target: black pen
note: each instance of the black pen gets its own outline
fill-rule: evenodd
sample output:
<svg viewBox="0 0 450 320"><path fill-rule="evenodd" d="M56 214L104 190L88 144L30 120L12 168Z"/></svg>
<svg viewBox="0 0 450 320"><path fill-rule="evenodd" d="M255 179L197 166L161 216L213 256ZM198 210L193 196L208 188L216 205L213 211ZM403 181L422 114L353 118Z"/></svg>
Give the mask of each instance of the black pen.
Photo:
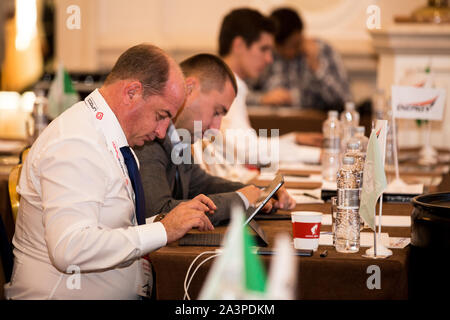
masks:
<svg viewBox="0 0 450 320"><path fill-rule="evenodd" d="M315 196L308 193L301 193L304 195L312 198L317 200L321 200L319 198Z"/></svg>

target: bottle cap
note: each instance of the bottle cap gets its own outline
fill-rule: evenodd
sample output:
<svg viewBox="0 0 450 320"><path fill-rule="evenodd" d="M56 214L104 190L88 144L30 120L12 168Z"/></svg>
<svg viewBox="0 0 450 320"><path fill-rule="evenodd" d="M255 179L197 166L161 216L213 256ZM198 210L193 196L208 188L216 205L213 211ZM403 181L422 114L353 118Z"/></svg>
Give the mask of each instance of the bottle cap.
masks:
<svg viewBox="0 0 450 320"><path fill-rule="evenodd" d="M349 142L347 145L347 149L350 150L359 150L360 146L360 142L358 141L356 142Z"/></svg>
<svg viewBox="0 0 450 320"><path fill-rule="evenodd" d="M355 163L355 159L352 157L347 156L343 158L343 164L348 164L353 165Z"/></svg>
<svg viewBox="0 0 450 320"><path fill-rule="evenodd" d="M330 110L329 112L328 110L328 115L331 119L331 117L337 118L338 116L338 111L334 110Z"/></svg>
<svg viewBox="0 0 450 320"><path fill-rule="evenodd" d="M42 89L37 89L35 92L36 97L45 97L45 91Z"/></svg>
<svg viewBox="0 0 450 320"><path fill-rule="evenodd" d="M351 111L355 110L355 106L354 102L350 101L347 101L345 104L345 110L350 111Z"/></svg>
<svg viewBox="0 0 450 320"><path fill-rule="evenodd" d="M360 133L364 134L365 132L365 127L363 126L357 126L355 130L356 133Z"/></svg>

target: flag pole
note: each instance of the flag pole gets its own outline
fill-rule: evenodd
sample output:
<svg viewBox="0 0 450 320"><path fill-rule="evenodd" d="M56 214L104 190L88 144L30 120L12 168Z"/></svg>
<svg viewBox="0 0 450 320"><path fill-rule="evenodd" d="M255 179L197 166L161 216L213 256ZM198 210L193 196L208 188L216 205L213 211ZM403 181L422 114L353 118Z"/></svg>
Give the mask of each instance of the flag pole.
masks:
<svg viewBox="0 0 450 320"><path fill-rule="evenodd" d="M381 239L381 233L382 217L382 210L383 198L383 194L382 192L380 198L379 203L379 216L378 233L379 239Z"/></svg>
<svg viewBox="0 0 450 320"><path fill-rule="evenodd" d="M398 161L397 146L396 127L394 115L393 111L392 114L392 125L391 129L392 129L394 147L393 148L394 158L395 172L396 176L396 180L400 180L399 171Z"/></svg>
<svg viewBox="0 0 450 320"><path fill-rule="evenodd" d="M377 244L377 237L376 226L375 224L374 237L374 257L378 256L377 255L377 247L376 242ZM376 221L376 211L375 209L374 215L375 217L374 216L374 221Z"/></svg>
<svg viewBox="0 0 450 320"><path fill-rule="evenodd" d="M383 192L381 192L379 206L379 215L378 234L380 241L379 248L379 253L381 258L385 258L393 254L391 250L390 250L384 246L381 240L382 213L383 196ZM396 175L398 179L399 177L398 163L397 152L397 139L396 134L395 119L393 115L393 127L392 125L393 133L393 137L395 146L394 147L394 154L396 169ZM384 150L382 150L382 163L383 172L385 169L385 151L386 145L384 145ZM375 258L376 256L376 247L375 249ZM375 230L376 228L376 223L375 225Z"/></svg>
<svg viewBox="0 0 450 320"><path fill-rule="evenodd" d="M374 218L373 226L374 236L374 245L364 253L363 257L375 259L383 259L388 257L392 255L392 251L385 247L382 242L377 245L377 236L381 239L381 224L382 210L383 194L382 190L386 187L386 181L384 169L385 155L386 128L386 120L381 120L384 122L380 124L379 136L376 136L377 140L376 143L381 144L380 148L381 156L380 162L377 170L379 175L383 175L383 178L380 177L381 182L384 186L380 191L380 195L379 197L380 201L379 206L379 230L378 228L379 235L377 235L376 222L376 207L372 209L372 213ZM376 134L373 129L369 142ZM377 144L375 144L375 150L379 149L376 148ZM374 204L378 201L377 197ZM376 153L379 151L375 151L375 155ZM364 189L365 184L363 184Z"/></svg>

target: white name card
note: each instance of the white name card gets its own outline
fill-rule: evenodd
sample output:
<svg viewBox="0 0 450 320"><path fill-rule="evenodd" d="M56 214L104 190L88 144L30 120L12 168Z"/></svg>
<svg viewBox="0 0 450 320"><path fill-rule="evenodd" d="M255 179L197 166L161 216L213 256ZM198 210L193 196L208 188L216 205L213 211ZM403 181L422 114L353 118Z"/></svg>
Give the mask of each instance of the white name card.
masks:
<svg viewBox="0 0 450 320"><path fill-rule="evenodd" d="M442 120L445 103L446 91L442 88L425 88L406 86L392 86L392 107L394 118L430 120Z"/></svg>

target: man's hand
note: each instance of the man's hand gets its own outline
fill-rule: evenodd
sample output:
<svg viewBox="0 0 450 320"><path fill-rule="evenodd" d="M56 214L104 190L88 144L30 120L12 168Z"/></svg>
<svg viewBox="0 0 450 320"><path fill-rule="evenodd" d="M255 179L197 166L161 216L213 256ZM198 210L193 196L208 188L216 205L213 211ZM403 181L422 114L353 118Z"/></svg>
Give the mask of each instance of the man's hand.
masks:
<svg viewBox="0 0 450 320"><path fill-rule="evenodd" d="M161 221L166 230L167 238L167 243L173 242L181 238L189 231L194 228L197 228L201 231L206 231L215 230L208 217L204 214L207 212L212 213L217 208L211 199L202 194L189 201L181 203L169 212Z"/></svg>
<svg viewBox="0 0 450 320"><path fill-rule="evenodd" d="M256 206L255 205L261 195L261 193L262 191L257 187L253 185L249 185L238 190L236 191L242 193L247 199L248 200L250 205L252 206Z"/></svg>
<svg viewBox="0 0 450 320"><path fill-rule="evenodd" d="M295 208L296 204L295 200L290 196L285 187L282 187L277 191L276 196L277 200L273 205L274 207L278 209L291 210Z"/></svg>
<svg viewBox="0 0 450 320"><path fill-rule="evenodd" d="M250 185L238 190L236 190L242 193L249 201L250 205L255 206L260 196L262 191L258 188L252 185ZM273 206L274 200L272 199L271 198L261 210L262 212L267 213L271 211Z"/></svg>
<svg viewBox="0 0 450 320"><path fill-rule="evenodd" d="M321 147L323 142L323 136L321 133L317 132L297 132L295 135L295 140L297 144L311 146L317 147Z"/></svg>
<svg viewBox="0 0 450 320"><path fill-rule="evenodd" d="M265 105L291 105L293 104L293 100L291 94L288 89L281 88L277 88L268 92L261 97L261 103Z"/></svg>
<svg viewBox="0 0 450 320"><path fill-rule="evenodd" d="M263 213L270 213L272 210L275 202L276 202L273 198L269 200L266 204L261 210Z"/></svg>
<svg viewBox="0 0 450 320"><path fill-rule="evenodd" d="M314 39L304 39L302 43L302 47L301 50L303 54L304 54L308 65L313 71L317 71L319 67L319 47Z"/></svg>

